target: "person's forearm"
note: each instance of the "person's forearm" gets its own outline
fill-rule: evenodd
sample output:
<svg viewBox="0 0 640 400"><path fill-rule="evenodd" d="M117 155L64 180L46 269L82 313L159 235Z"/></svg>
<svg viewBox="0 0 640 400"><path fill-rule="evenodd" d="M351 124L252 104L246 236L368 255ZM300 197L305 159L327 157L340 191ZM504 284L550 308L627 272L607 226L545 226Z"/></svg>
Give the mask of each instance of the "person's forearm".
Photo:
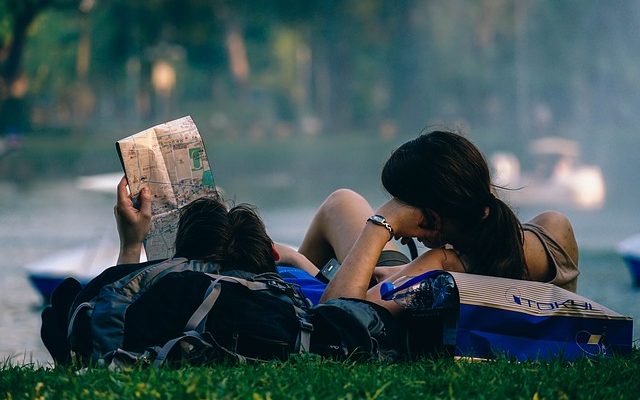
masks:
<svg viewBox="0 0 640 400"><path fill-rule="evenodd" d="M341 297L362 299L366 298L368 287L377 262L384 247L389 240L389 232L383 227L368 222L350 251L344 260L340 269L329 283L322 296L321 302L325 302L332 299Z"/></svg>
<svg viewBox="0 0 640 400"><path fill-rule="evenodd" d="M117 263L116 265L125 264L135 263L139 263L142 249L142 243L138 244L133 244L121 245Z"/></svg>
<svg viewBox="0 0 640 400"><path fill-rule="evenodd" d="M289 265L299 268L314 276L319 272L319 269L309 260L303 255L294 249L286 245L284 245L277 243L273 243L276 249L280 256L280 259L276 261L278 264Z"/></svg>

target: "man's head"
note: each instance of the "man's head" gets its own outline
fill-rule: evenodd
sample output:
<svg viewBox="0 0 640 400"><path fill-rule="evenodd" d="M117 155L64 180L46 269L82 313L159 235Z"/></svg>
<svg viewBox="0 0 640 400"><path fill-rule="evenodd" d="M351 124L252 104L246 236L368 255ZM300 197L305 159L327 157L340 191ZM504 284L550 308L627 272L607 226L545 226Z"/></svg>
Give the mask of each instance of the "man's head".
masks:
<svg viewBox="0 0 640 400"><path fill-rule="evenodd" d="M273 243L267 234L264 224L253 207L246 204L240 204L228 210L220 196L205 197L195 200L182 209L180 217L176 239L176 251L175 256L208 261L219 263L223 270L237 269L256 273L271 272L275 271L275 262L272 249Z"/></svg>

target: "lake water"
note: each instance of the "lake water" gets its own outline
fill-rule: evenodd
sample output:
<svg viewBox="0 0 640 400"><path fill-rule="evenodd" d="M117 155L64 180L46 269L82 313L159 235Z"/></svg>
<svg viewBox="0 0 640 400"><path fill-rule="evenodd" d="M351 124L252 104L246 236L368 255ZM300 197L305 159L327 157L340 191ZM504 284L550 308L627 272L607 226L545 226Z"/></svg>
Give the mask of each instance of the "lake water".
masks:
<svg viewBox="0 0 640 400"><path fill-rule="evenodd" d="M23 265L39 260L55 251L98 239L106 229L113 226L113 207L115 196L77 190L71 181L56 182L23 184L0 183L0 313L0 360L10 359L17 363L32 362L48 364L51 360L39 337L40 321L40 299L27 280ZM640 291L632 286L629 273L615 250L616 243L640 229L634 208L623 204L594 213L566 211L572 220L581 249L580 267L582 271L577 292L620 313L634 317L634 340L638 339ZM257 204L273 239L297 245L302 237L319 199L312 205L287 208L273 206L261 207L260 199L239 199ZM534 210L518 210L522 218L529 217ZM371 196L381 201L382 193L375 193Z"/></svg>

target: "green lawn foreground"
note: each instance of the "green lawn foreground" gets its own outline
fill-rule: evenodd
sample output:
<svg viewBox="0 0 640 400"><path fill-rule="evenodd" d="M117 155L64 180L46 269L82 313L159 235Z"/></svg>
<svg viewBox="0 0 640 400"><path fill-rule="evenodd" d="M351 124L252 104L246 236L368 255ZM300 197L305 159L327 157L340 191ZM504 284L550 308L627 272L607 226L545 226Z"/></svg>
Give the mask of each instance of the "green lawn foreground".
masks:
<svg viewBox="0 0 640 400"><path fill-rule="evenodd" d="M285 362L274 362L246 365L215 365L210 367L173 369L133 368L116 372L103 369L90 369L81 375L69 368L49 368L9 365L0 366L0 399L111 399L116 398L137 399L211 399L220 398L263 399L386 399L434 398L461 399L475 398L500 399L605 399L638 398L640 391L640 350L635 348L631 355L591 360L583 359L573 362L560 361L515 363L505 359L481 362L424 359L419 361L394 364L335 362L312 356L296 356Z"/></svg>

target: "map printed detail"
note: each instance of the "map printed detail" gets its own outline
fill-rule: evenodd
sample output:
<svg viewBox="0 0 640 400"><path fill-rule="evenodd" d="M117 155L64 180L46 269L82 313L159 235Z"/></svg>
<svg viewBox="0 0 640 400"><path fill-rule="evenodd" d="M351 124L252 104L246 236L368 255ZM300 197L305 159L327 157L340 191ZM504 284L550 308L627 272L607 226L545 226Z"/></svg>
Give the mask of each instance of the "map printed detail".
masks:
<svg viewBox="0 0 640 400"><path fill-rule="evenodd" d="M152 194L152 215L150 231L145 241L145 249L148 259L168 258L174 256L174 245L180 209L197 198L215 193L215 184L202 139L194 122L189 115L179 119L155 126L116 142L116 147L127 178L132 197L136 199L142 187L148 186Z"/></svg>

